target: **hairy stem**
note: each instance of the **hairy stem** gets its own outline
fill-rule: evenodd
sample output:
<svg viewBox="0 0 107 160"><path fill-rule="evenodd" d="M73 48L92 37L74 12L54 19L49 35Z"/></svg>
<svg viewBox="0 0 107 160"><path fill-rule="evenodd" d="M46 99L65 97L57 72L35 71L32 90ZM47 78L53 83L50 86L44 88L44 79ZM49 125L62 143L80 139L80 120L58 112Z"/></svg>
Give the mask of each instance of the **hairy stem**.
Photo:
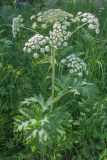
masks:
<svg viewBox="0 0 107 160"><path fill-rule="evenodd" d="M51 112L53 108L53 103L55 95L55 89L54 91L55 81L55 48L53 46L51 49L52 63L51 61L52 65L51 63L52 67L52 99Z"/></svg>

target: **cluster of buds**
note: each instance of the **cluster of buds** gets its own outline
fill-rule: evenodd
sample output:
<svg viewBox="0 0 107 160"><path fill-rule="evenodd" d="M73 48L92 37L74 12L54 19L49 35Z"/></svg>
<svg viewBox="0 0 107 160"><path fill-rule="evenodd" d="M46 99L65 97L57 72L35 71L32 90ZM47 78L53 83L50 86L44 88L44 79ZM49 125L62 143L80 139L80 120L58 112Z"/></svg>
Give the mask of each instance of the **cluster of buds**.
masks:
<svg viewBox="0 0 107 160"><path fill-rule="evenodd" d="M49 37L46 37L42 35L38 34L36 34L36 35L29 39L27 43L26 41L24 48L23 49L24 52L31 53L33 52L34 53L33 56L34 58L38 58L39 54L38 56L38 53L43 53L43 54L49 51L50 49L49 44L48 46L49 41Z"/></svg>
<svg viewBox="0 0 107 160"><path fill-rule="evenodd" d="M66 58L61 60L61 63L66 66L69 70L69 72L70 74L82 76L84 74L82 73L86 71L86 66L85 62L74 54L72 54L66 57Z"/></svg>
<svg viewBox="0 0 107 160"><path fill-rule="evenodd" d="M19 16L13 19L12 28L13 36L15 39L18 33L19 31L20 33L20 28L23 27L24 27L23 20L24 20L20 14Z"/></svg>
<svg viewBox="0 0 107 160"><path fill-rule="evenodd" d="M88 24L88 28L92 30L96 30L94 31L98 34L100 32L99 27L100 26L99 23L98 17L97 19L94 15L90 13L86 13L78 12L77 15L78 19L83 23L87 23Z"/></svg>
<svg viewBox="0 0 107 160"><path fill-rule="evenodd" d="M60 22L61 23L65 22L70 21L73 19L73 15L60 9L49 9L48 11L40 12L37 14L37 21L39 22L49 24L47 23L52 24L54 24L56 22ZM31 18L31 19L35 17L34 16L32 17Z"/></svg>
<svg viewBox="0 0 107 160"><path fill-rule="evenodd" d="M61 47L66 47L68 45L67 42L67 41L71 35L71 32L68 32L67 27L66 25L62 25L59 23L55 23L53 27L53 31L51 31L49 32L50 36L50 42L49 40L50 45L53 45L57 48L63 46Z"/></svg>

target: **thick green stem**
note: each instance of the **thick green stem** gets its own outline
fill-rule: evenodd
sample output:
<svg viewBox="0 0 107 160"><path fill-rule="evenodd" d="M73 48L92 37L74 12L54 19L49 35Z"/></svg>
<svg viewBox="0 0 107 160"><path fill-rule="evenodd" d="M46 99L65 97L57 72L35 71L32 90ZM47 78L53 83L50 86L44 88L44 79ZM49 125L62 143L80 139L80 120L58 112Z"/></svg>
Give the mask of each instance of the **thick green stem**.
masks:
<svg viewBox="0 0 107 160"><path fill-rule="evenodd" d="M51 63L52 67L52 99L51 112L53 108L53 103L55 95L55 89L54 91L55 81L55 48L53 46L51 49L52 63L51 61L52 65Z"/></svg>

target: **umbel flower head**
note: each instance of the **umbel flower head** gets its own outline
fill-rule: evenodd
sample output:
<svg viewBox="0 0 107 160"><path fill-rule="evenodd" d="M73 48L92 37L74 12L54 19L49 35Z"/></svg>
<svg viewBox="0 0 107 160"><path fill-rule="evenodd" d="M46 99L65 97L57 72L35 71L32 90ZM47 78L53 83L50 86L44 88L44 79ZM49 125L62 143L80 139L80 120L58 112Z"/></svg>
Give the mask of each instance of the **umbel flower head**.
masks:
<svg viewBox="0 0 107 160"><path fill-rule="evenodd" d="M33 52L34 53L33 56L34 58L38 58L39 56L38 52L39 53L45 53L49 51L50 49L49 44L48 46L49 38L50 37L45 37L45 36L38 34L36 34L27 41L29 42L26 42L24 47L23 50L24 52L31 53Z"/></svg>
<svg viewBox="0 0 107 160"><path fill-rule="evenodd" d="M20 28L23 27L24 27L23 20L24 20L21 15L17 15L19 16L13 19L12 28L13 36L15 39L18 33L19 31L20 33Z"/></svg>
<svg viewBox="0 0 107 160"><path fill-rule="evenodd" d="M98 34L100 31L99 26L100 26L98 18L96 18L93 14L89 13L85 13L79 12L77 14L78 20L79 18L82 23L87 23L88 24L88 28L92 30L96 30L94 31Z"/></svg>
<svg viewBox="0 0 107 160"><path fill-rule="evenodd" d="M53 27L53 31L50 31L49 35L50 33L50 44L51 44L57 47L57 48L62 46L63 47L64 46L65 48L68 44L67 45L67 41L71 35L71 32L68 32L67 27L66 25L62 25L59 23L55 23Z"/></svg>
<svg viewBox="0 0 107 160"><path fill-rule="evenodd" d="M70 22L72 18L73 20L73 15L60 9L50 9L48 10L43 12L39 12L37 15L37 20L39 23L54 24L55 22L59 22L63 23L67 21L69 21ZM32 20L32 17L31 18Z"/></svg>
<svg viewBox="0 0 107 160"><path fill-rule="evenodd" d="M73 75L77 75L82 76L83 72L87 71L86 70L86 63L81 59L74 54L72 54L66 57L66 58L61 60L61 63L67 67L69 71L69 73Z"/></svg>

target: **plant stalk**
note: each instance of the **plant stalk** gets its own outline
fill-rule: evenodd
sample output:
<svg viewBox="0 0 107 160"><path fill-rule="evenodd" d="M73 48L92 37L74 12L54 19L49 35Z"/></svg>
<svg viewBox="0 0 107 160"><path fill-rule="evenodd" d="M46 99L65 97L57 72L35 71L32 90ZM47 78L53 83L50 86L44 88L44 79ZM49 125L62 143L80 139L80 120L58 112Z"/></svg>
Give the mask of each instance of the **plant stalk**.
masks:
<svg viewBox="0 0 107 160"><path fill-rule="evenodd" d="M35 33L38 33L36 31L30 28L23 26L25 27L21 27L25 29L26 29Z"/></svg>
<svg viewBox="0 0 107 160"><path fill-rule="evenodd" d="M53 103L55 95L55 89L54 91L55 81L55 48L53 46L51 49L52 63L51 61L52 69L52 101L51 110L52 112L53 107Z"/></svg>
<svg viewBox="0 0 107 160"><path fill-rule="evenodd" d="M87 24L89 23L87 22L85 23L80 26L79 26L71 33L72 35L76 32L81 28Z"/></svg>

